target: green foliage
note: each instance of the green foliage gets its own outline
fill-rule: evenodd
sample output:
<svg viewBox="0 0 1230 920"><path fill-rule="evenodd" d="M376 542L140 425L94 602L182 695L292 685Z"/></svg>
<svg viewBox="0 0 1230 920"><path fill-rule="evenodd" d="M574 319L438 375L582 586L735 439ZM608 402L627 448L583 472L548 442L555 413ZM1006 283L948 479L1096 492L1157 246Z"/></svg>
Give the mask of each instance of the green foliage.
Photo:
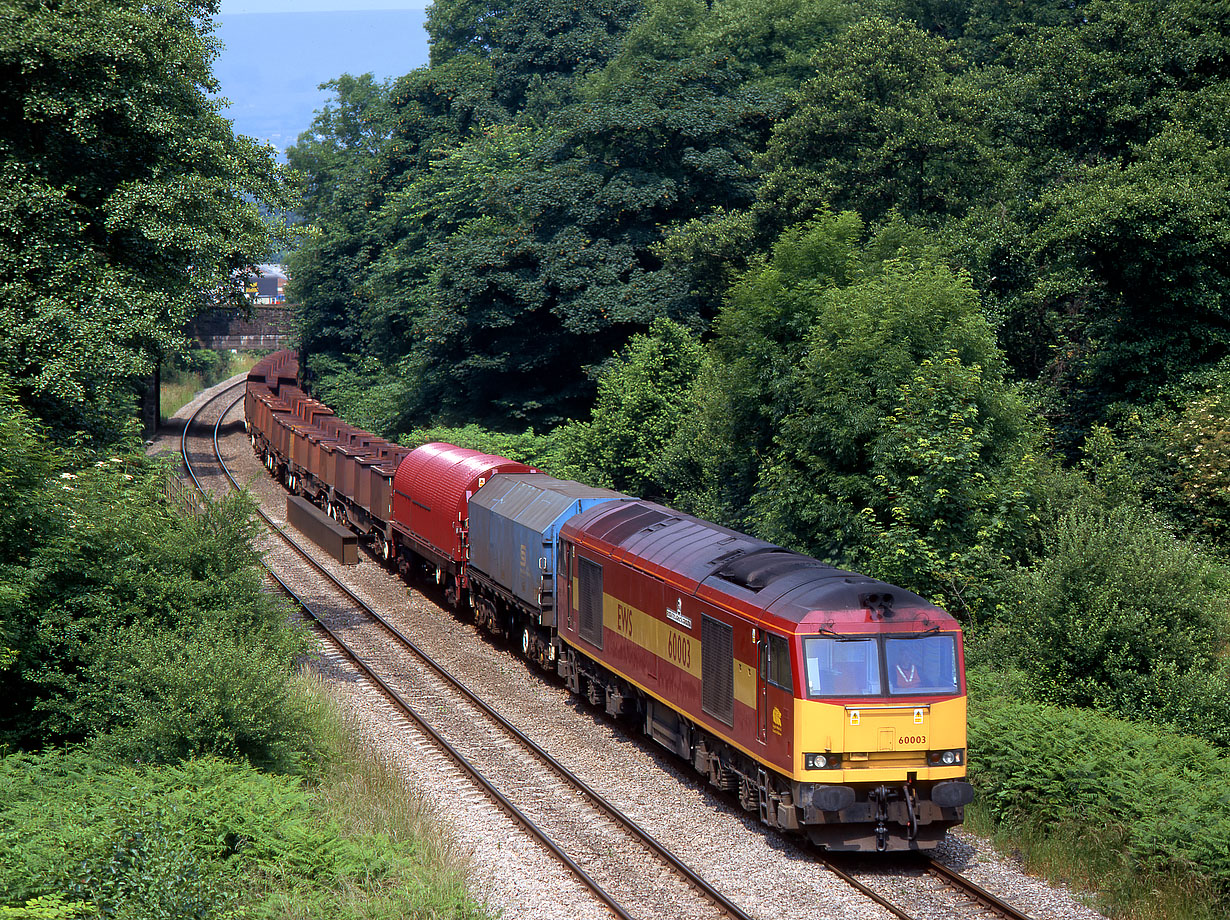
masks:
<svg viewBox="0 0 1230 920"><path fill-rule="evenodd" d="M1048 413L1070 458L1088 429L1125 401L1140 407L1183 374L1221 360L1227 352L1226 291L1226 140L1230 133L1224 67L1230 20L1223 5L1197 0L1180 4L1105 0L1074 4L981 2L961 4L928 1L881 5L916 19L923 26L871 15L818 46L816 75L800 88L796 111L776 127L755 205L742 214L691 228L679 243L709 277L721 277L711 261L731 259L728 248L705 251L705 231L763 248L784 229L829 207L851 208L874 221L895 210L913 222L931 226L966 266L989 311L1001 321L1000 337L1014 371L1045 384Z"/></svg>
<svg viewBox="0 0 1230 920"><path fill-rule="evenodd" d="M205 753L244 758L266 767L293 770L312 746L299 699L288 689L294 660L304 649L303 637L289 628L284 607L264 592L254 549L250 501L240 498L215 503L199 517L182 517L168 509L163 498L165 470L134 457L116 457L55 475L34 437L7 439L17 449L6 453L2 482L20 481L23 492L6 506L4 531L18 547L0 569L0 635L17 656L0 675L4 694L12 703L0 716L0 739L21 748L89 738L125 757L169 761ZM17 429L23 419L18 415L2 424Z"/></svg>
<svg viewBox="0 0 1230 920"><path fill-rule="evenodd" d="M368 356L350 355L345 362L323 354L316 354L308 360L313 395L331 407L337 414L356 426L391 439L408 423L409 410L414 404L414 394L417 388L416 382L401 373L399 368L385 366L378 359Z"/></svg>
<svg viewBox="0 0 1230 920"><path fill-rule="evenodd" d="M943 215L960 211L1000 177L990 137L989 96L962 76L966 65L951 44L906 23L874 18L859 22L837 38L822 45L814 60L817 74L800 88L797 110L776 129L769 154L775 173L769 180L786 199L817 199L837 208L851 208L870 220L881 218L893 208L909 215Z"/></svg>
<svg viewBox="0 0 1230 920"><path fill-rule="evenodd" d="M1108 510L1085 499L1059 512L1037 562L1013 575L1004 585L1017 664L1029 675L1035 696L1042 701L1107 709L1131 718L1149 718L1180 723L1187 730L1224 742L1228 722L1223 715L1203 724L1192 713L1210 709L1201 700L1224 695L1221 656L1227 629L1225 609L1230 589L1230 573L1197 546L1177 538L1158 516L1130 503Z"/></svg>
<svg viewBox="0 0 1230 920"><path fill-rule="evenodd" d="M88 917L94 913L92 907L85 902L65 900L61 895L56 894L45 897L31 898L22 905L12 907L0 906L0 918L7 920L71 920L71 918Z"/></svg>
<svg viewBox="0 0 1230 920"><path fill-rule="evenodd" d="M455 874L429 864L430 839L393 839L398 827L356 828L341 812L330 781L315 791L292 779L261 774L250 767L207 758L168 767L129 767L77 752L0 758L0 903L44 904L55 913L7 915L63 917L89 915L121 918L222 918L239 916L456 917L478 915Z"/></svg>
<svg viewBox="0 0 1230 920"><path fill-rule="evenodd" d="M235 135L210 94L218 89L208 67L216 52L210 3L73 1L54 4L7 3L0 10L0 273L0 369L12 379L24 404L56 434L104 445L120 440L133 413L136 381L151 374L158 358L179 346L184 321L203 309L243 297L233 275L266 255L279 235L260 214L259 202L277 210L289 204L283 173L268 150Z"/></svg>
<svg viewBox="0 0 1230 920"><path fill-rule="evenodd" d="M626 29L641 8L641 0L508 0L495 4L479 4L471 0L448 0L430 5L426 24L431 44L431 63L433 68L459 56L473 55L489 61L495 80L495 99L510 112L538 109L567 98L568 89L577 77L602 66L618 47Z"/></svg>
<svg viewBox="0 0 1230 920"><path fill-rule="evenodd" d="M626 3L555 4L554 0L481 8L466 2L437 5L431 11L432 64L378 91L362 81L339 80L338 99L289 155L306 172L317 235L293 262L308 352L367 354L390 366L408 362L407 416L417 422L551 425L588 412L598 366L661 315L691 323L698 309L683 262L664 263L654 249L670 227L720 206L728 208L751 202L759 154L816 37L840 28L849 10L834 3L754 5L738 0L718 4L654 3L637 20ZM351 124L372 124L377 144L355 145ZM754 50L746 27L755 22L754 33L770 44ZM327 200L312 190L339 187L342 191Z"/></svg>
<svg viewBox="0 0 1230 920"><path fill-rule="evenodd" d="M416 428L398 437L398 443L411 447L432 442L443 442L504 457L521 462L557 476L566 474L560 472L560 462L558 458L561 428L549 434L539 435L530 429L517 433L495 431L473 424L455 428L439 426L427 428Z"/></svg>
<svg viewBox="0 0 1230 920"><path fill-rule="evenodd" d="M1188 517L1200 530L1220 540L1230 533L1230 435L1226 422L1230 415L1230 397L1225 384L1219 380L1211 388L1197 395L1183 407L1175 424L1162 441L1175 466L1175 486Z"/></svg>
<svg viewBox="0 0 1230 920"><path fill-rule="evenodd" d="M1222 300L1229 281L1224 268L1230 255L1230 163L1226 149L1183 128L1169 127L1135 151L1132 161L1079 168L1068 181L1043 197L1039 205L1046 218L1033 236L1037 262L1046 266L1025 298L1045 310L1069 316L1061 328L1067 341L1062 365L1057 367L1061 384L1083 394L1084 403L1075 404L1077 426L1100 414L1110 400L1124 398L1138 401L1149 398L1188 370L1216 362L1226 354L1230 336Z"/></svg>
<svg viewBox="0 0 1230 920"><path fill-rule="evenodd" d="M689 412L688 394L704 359L701 345L687 329L667 319L656 320L647 335L635 335L600 379L596 404L589 422L573 424L555 432L560 448L561 475L647 498L663 498L667 473L664 469L666 447Z"/></svg>
<svg viewBox="0 0 1230 920"><path fill-rule="evenodd" d="M671 460L685 501L731 523L750 525L762 536L844 564L852 564L946 602L957 612L978 613L991 604L989 580L1002 554L1012 553L1028 531L1043 463L1027 401L1005 378L1002 359L969 282L937 261L925 238L896 223L864 243L861 223L849 213L829 216L781 238L767 264L746 273L719 318L712 362L697 388L698 422L682 432ZM685 488L687 478L700 482L701 490Z"/></svg>
<svg viewBox="0 0 1230 920"><path fill-rule="evenodd" d="M1223 789L1230 778L1230 760L1206 742L1077 710L1036 704L995 702L984 705L973 700L969 720L970 773L982 804L1003 825L1052 833L1072 830L1099 839L1109 834L1122 842L1122 857L1142 874L1209 880L1223 907L1230 903L1230 812Z"/></svg>

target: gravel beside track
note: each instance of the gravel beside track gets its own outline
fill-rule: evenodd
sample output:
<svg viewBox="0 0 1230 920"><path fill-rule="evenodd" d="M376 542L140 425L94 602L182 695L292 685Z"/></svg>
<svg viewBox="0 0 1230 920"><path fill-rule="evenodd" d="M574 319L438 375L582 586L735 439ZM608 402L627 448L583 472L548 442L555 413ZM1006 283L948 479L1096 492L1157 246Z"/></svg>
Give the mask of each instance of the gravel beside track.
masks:
<svg viewBox="0 0 1230 920"><path fill-rule="evenodd" d="M434 592L412 588L361 552L359 565L344 567L323 557L323 565L530 737L643 826L730 898L758 917L818 920L891 916L828 872L813 854L747 818L734 801L712 793L677 760L619 724L573 699L556 679L546 676L476 630L472 623L447 611ZM354 724L439 811L459 846L471 856L474 894L508 916L584 918L611 916L551 857L483 795L464 791L449 762L423 741L390 704L333 651L324 650L315 665L351 716ZM1098 919L1103 916L1079 903L1070 892L1025 875L1015 860L998 855L986 841L960 830L951 833L937 855L976 883L1038 918ZM866 859L841 863L864 883L920 919L969 916L965 901L915 867L891 858L879 863ZM284 526L286 493L257 462L242 431L242 404L228 415L220 442L224 459L274 520ZM382 673L408 672L408 653L385 642L373 642L363 653L376 660ZM693 895L677 904L656 871L627 883L662 889L662 917L680 917L679 905L696 903ZM595 865L617 856L603 851L603 831L591 829L590 853ZM214 391L207 391L180 413L184 418ZM436 714L411 693L411 701L434 720ZM279 556L271 539L267 544L271 563ZM172 447L170 442L155 443L152 452Z"/></svg>

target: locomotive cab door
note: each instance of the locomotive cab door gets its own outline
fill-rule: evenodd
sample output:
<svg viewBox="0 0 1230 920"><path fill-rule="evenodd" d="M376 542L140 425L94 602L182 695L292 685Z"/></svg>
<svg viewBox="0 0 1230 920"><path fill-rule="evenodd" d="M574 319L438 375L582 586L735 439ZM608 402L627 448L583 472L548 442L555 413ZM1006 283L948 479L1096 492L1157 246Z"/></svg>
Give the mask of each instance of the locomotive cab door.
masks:
<svg viewBox="0 0 1230 920"><path fill-rule="evenodd" d="M757 724L758 740L776 750L789 750L791 733L790 725L793 707L793 686L789 643L785 637L763 630L760 634L760 666L758 670L757 699Z"/></svg>
<svg viewBox="0 0 1230 920"><path fill-rule="evenodd" d="M768 636L761 630L757 636L759 656L759 666L757 670L756 698L757 702L757 740L762 744L767 743L768 719L767 680L769 647Z"/></svg>
<svg viewBox="0 0 1230 920"><path fill-rule="evenodd" d="M573 583L572 570L573 549L570 543L561 540L557 566L558 570L557 587L558 597L556 612L556 629L565 628L571 632L574 627ZM562 604L565 620L564 624L559 623L559 616L560 608L558 604Z"/></svg>

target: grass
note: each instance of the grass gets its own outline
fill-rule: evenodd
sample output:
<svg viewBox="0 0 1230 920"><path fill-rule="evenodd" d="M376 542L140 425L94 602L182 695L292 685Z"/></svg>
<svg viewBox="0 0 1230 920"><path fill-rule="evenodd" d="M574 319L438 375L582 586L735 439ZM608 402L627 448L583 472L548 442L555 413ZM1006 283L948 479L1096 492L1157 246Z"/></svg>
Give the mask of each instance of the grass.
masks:
<svg viewBox="0 0 1230 920"><path fill-rule="evenodd" d="M207 757L167 766L121 763L85 749L0 756L0 916L13 918L103 916L132 920L160 917L190 920L330 918L334 920L400 920L404 918L485 920L493 915L466 892L469 866L420 794L406 786L374 747L360 741L315 678L304 676L296 685L308 698L320 751L298 778L262 773L246 765Z"/></svg>
<svg viewBox="0 0 1230 920"><path fill-rule="evenodd" d="M1204 878L1194 873L1177 876L1143 875L1124 858L1125 832L1110 825L1094 832L1074 826L1011 828L996 825L989 811L976 800L966 809L964 826L972 832L991 839L999 851L1017 856L1030 874L1070 887L1083 900L1115 920L1220 920L1224 915L1216 905L1216 894Z"/></svg>
<svg viewBox="0 0 1230 920"><path fill-rule="evenodd" d="M413 871L388 881L391 888L417 891L414 916L484 918L491 915L466 895L466 880L471 868L467 857L458 849L430 803L419 790L406 784L383 753L364 739L328 695L321 680L313 675L304 675L303 682L311 696L319 735L332 755L322 763L322 775L315 791L319 804L344 833L357 837L377 835L388 838L399 850L413 854ZM371 894L357 889L347 895L363 903ZM399 901L388 917L403 917ZM290 912L287 917L312 916ZM380 916L378 912L365 915Z"/></svg>
<svg viewBox="0 0 1230 920"><path fill-rule="evenodd" d="M260 358L260 354L244 352L229 352L217 353L194 349L182 366L163 367L160 394L160 421L165 421L194 398L197 393L236 374L250 370Z"/></svg>

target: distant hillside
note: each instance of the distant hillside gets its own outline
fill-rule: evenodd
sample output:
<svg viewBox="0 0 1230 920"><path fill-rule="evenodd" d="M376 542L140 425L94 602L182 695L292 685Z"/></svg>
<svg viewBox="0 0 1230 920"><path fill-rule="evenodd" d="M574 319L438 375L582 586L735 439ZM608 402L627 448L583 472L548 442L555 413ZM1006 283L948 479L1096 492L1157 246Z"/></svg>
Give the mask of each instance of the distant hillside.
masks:
<svg viewBox="0 0 1230 920"><path fill-rule="evenodd" d="M319 84L348 72L356 75L371 71L378 79L399 76L427 63L428 49L424 10L239 14L218 16L218 34L225 46L214 67L225 97L232 103L226 114L234 121L237 132L270 142L280 151L296 141L298 135L310 125L314 112L325 104L329 94L317 89Z"/></svg>

